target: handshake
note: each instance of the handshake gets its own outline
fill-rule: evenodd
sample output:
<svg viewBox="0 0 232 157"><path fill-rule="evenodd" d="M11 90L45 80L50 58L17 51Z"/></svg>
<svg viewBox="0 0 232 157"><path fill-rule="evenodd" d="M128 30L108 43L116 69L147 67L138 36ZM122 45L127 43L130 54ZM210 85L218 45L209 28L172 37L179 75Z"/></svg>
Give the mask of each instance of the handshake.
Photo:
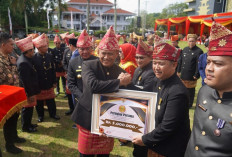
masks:
<svg viewBox="0 0 232 157"><path fill-rule="evenodd" d="M131 81L132 79L130 74L128 73L121 73L118 77L118 78L120 81L120 86L126 86L131 83Z"/></svg>

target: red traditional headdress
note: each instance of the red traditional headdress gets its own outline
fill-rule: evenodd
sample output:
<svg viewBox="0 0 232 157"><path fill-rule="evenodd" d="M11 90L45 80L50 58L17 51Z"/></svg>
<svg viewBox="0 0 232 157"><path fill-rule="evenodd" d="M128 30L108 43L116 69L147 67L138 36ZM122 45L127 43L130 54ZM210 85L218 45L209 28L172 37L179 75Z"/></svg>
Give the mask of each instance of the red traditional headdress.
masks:
<svg viewBox="0 0 232 157"><path fill-rule="evenodd" d="M145 43L140 39L138 43L137 50L136 48L136 53L139 54L143 55L152 56L153 49L152 46L150 46Z"/></svg>
<svg viewBox="0 0 232 157"><path fill-rule="evenodd" d="M119 50L118 39L117 41L115 33L113 29L113 26L110 26L110 27L105 35L99 44L98 48L102 50L108 50L112 51Z"/></svg>
<svg viewBox="0 0 232 157"><path fill-rule="evenodd" d="M87 47L91 47L92 45L93 44L91 39L85 29L84 29L80 35L77 42L76 46L79 47L83 47L83 48Z"/></svg>
<svg viewBox="0 0 232 157"><path fill-rule="evenodd" d="M54 39L54 43L61 42L61 41L58 35L56 33L56 35Z"/></svg>
<svg viewBox="0 0 232 157"><path fill-rule="evenodd" d="M225 27L218 23L217 23L214 21L211 28L209 43L209 50L208 55L211 56L232 56L232 32Z"/></svg>
<svg viewBox="0 0 232 157"><path fill-rule="evenodd" d="M64 33L60 34L61 38L64 39L65 39L68 34L69 36L69 32Z"/></svg>
<svg viewBox="0 0 232 157"><path fill-rule="evenodd" d="M39 48L47 45L47 39L44 33L31 41L33 42L33 43L36 48Z"/></svg>
<svg viewBox="0 0 232 157"><path fill-rule="evenodd" d="M19 49L23 52L25 52L34 48L33 45L32 39L30 35L29 37L19 40L15 42Z"/></svg>

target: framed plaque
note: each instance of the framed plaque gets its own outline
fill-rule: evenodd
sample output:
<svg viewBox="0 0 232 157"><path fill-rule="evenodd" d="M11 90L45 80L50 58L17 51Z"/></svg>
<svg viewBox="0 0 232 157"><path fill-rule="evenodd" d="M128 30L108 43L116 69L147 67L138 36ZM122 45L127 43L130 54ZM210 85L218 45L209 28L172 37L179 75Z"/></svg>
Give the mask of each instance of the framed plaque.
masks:
<svg viewBox="0 0 232 157"><path fill-rule="evenodd" d="M155 127L155 114L157 98L157 93L137 91L131 90L118 90L120 91L115 93L101 94L93 94L92 110L91 133L98 134L105 133L107 136L117 138L124 139L132 141L133 137L138 135L142 135L152 131Z"/></svg>

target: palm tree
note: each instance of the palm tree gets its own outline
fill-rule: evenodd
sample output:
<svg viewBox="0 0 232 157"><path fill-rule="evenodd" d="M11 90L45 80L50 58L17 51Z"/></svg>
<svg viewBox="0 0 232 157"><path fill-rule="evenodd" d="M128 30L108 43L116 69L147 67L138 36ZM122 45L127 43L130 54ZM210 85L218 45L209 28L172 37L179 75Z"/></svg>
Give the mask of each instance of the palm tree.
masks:
<svg viewBox="0 0 232 157"><path fill-rule="evenodd" d="M11 7L14 13L15 12L19 11L19 13L24 13L25 22L26 34L28 34L28 24L27 13L26 8L27 10L27 5L25 4L29 3L30 0L24 0L23 4L22 1L23 0L11 0Z"/></svg>

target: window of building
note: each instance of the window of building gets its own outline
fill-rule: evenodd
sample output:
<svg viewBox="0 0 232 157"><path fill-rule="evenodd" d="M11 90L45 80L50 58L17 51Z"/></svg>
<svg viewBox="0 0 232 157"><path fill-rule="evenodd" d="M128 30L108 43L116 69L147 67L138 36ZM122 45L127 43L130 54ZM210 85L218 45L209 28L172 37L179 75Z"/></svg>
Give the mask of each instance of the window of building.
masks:
<svg viewBox="0 0 232 157"><path fill-rule="evenodd" d="M99 13L97 10L96 12L97 16Z"/></svg>
<svg viewBox="0 0 232 157"><path fill-rule="evenodd" d="M221 0L216 0L217 3L221 3Z"/></svg>
<svg viewBox="0 0 232 157"><path fill-rule="evenodd" d="M96 7L92 6L92 10L93 9Z"/></svg>
<svg viewBox="0 0 232 157"><path fill-rule="evenodd" d="M86 9L86 6L84 6L84 9Z"/></svg>
<svg viewBox="0 0 232 157"><path fill-rule="evenodd" d="M120 16L117 16L117 20L120 21Z"/></svg>
<svg viewBox="0 0 232 157"><path fill-rule="evenodd" d="M80 9L82 9L82 6L80 6Z"/></svg>
<svg viewBox="0 0 232 157"><path fill-rule="evenodd" d="M98 6L96 6L96 9L98 9Z"/></svg>
<svg viewBox="0 0 232 157"><path fill-rule="evenodd" d="M110 20L113 20L113 16L110 16Z"/></svg>
<svg viewBox="0 0 232 157"><path fill-rule="evenodd" d="M101 5L100 9L102 10L103 7Z"/></svg>
<svg viewBox="0 0 232 157"><path fill-rule="evenodd" d="M126 21L126 16L124 16L124 21Z"/></svg>
<svg viewBox="0 0 232 157"><path fill-rule="evenodd" d="M94 11L92 11L92 14L94 14Z"/></svg>

